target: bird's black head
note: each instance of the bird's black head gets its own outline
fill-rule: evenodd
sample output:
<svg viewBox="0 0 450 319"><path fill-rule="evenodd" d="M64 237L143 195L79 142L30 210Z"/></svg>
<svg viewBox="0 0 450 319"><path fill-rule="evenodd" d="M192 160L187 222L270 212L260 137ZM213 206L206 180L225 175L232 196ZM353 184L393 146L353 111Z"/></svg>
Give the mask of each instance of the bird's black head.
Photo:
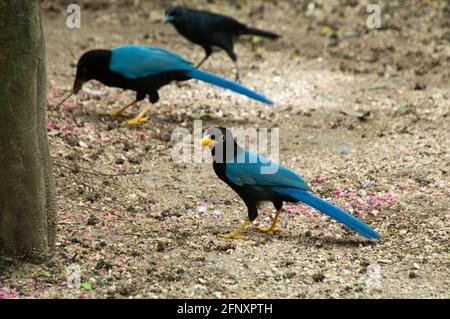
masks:
<svg viewBox="0 0 450 319"><path fill-rule="evenodd" d="M95 79L100 80L109 70L109 65L112 54L110 50L92 50L84 53L80 58L77 64L76 76L73 87L73 93L76 93L82 88L83 84L90 80Z"/></svg>
<svg viewBox="0 0 450 319"><path fill-rule="evenodd" d="M233 136L231 131L227 129L222 127L212 128L205 130L203 137L199 143L204 147L208 146L211 150L215 162L222 163L227 159L235 155L239 147L236 143Z"/></svg>
<svg viewBox="0 0 450 319"><path fill-rule="evenodd" d="M184 18L185 8L178 6L171 6L167 8L165 12L164 23L170 23L168 22L175 24L182 21Z"/></svg>

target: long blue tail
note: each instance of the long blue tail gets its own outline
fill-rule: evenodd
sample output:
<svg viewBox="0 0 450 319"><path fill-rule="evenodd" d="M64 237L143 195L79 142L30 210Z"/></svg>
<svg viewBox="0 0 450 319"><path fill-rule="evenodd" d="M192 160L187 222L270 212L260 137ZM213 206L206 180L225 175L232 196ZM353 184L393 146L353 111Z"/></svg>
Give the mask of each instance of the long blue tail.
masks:
<svg viewBox="0 0 450 319"><path fill-rule="evenodd" d="M299 189L291 188L276 188L275 190L279 193L283 195L288 195L318 210L334 219L343 224L349 227L361 235L369 239L375 239L380 237L380 235L367 225L352 215L340 208L308 192Z"/></svg>
<svg viewBox="0 0 450 319"><path fill-rule="evenodd" d="M197 79L220 87L231 90L261 102L271 105L273 102L264 96L241 85L235 82L222 78L211 73L206 72L198 69L192 69L186 73L189 77Z"/></svg>

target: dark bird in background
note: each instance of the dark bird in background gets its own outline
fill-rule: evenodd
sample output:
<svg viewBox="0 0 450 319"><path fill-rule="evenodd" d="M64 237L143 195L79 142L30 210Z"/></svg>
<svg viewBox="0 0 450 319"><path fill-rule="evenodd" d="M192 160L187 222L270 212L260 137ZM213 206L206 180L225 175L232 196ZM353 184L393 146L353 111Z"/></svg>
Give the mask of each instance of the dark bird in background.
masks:
<svg viewBox="0 0 450 319"><path fill-rule="evenodd" d="M264 96L237 83L197 69L191 63L180 56L168 50L153 47L137 45L125 45L108 50L94 50L84 53L78 61L76 75L72 93L76 94L85 82L94 79L108 86L121 88L136 91L136 100L112 114L116 117L133 105L149 96L149 101L153 104L159 100L158 90L172 81L184 81L194 78L238 93L267 104L273 103ZM136 117L125 123L132 124L147 121L145 115L151 108L151 104L143 109Z"/></svg>
<svg viewBox="0 0 450 319"><path fill-rule="evenodd" d="M277 211L270 227L258 227L259 231L266 232L281 233L280 229L275 227L283 207L283 202L302 202L318 210L350 228L368 239L375 239L381 237L378 233L358 219L340 208L312 194L310 188L298 174L287 168L240 147L234 139L231 132L224 128L214 128L206 131L200 143L211 148L213 159L213 168L217 176L235 191L239 195L246 205L248 210L248 220L230 233L221 235L222 238L228 238L243 239L239 232L251 224L258 216L258 204L262 202L272 202Z"/></svg>
<svg viewBox="0 0 450 319"><path fill-rule="evenodd" d="M234 42L235 38L241 35L255 35L275 39L279 37L277 34L249 27L228 16L213 13L206 11L201 11L179 6L171 6L166 9L165 14L164 23L170 22L174 25L178 32L190 41L203 47L206 55L204 59L197 65L197 69L208 59L212 52L212 47L218 47L224 50L235 64L236 76L236 81L239 81L240 75L237 61L237 57L234 51Z"/></svg>

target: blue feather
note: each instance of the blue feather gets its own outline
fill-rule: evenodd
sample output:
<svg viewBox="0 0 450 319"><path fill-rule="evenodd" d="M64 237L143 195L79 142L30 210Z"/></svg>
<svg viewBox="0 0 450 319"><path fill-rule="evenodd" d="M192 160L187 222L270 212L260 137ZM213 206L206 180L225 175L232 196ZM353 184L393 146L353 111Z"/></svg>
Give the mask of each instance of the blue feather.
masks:
<svg viewBox="0 0 450 319"><path fill-rule="evenodd" d="M294 199L302 202L316 209L349 227L363 236L370 239L378 238L381 236L371 228L347 212L336 206L308 192L310 188L298 174L288 168L278 164L263 157L262 155L253 153L247 150L243 150L236 158L226 162L226 166L225 175L231 182L242 187L249 186L257 186L266 187L280 196L288 196ZM262 169L269 166L278 169L271 174L263 174Z"/></svg>
<svg viewBox="0 0 450 319"><path fill-rule="evenodd" d="M290 196L318 210L352 229L368 239L375 239L380 237L380 235L367 225L352 215L338 207L310 193L299 189L286 187L275 187L271 189L281 195Z"/></svg>
<svg viewBox="0 0 450 319"><path fill-rule="evenodd" d="M124 45L112 49L112 56L109 65L109 70L116 72L129 79L135 79L172 71L188 71L194 68L191 63L179 55L175 53L165 49L147 46L137 45Z"/></svg>
<svg viewBox="0 0 450 319"><path fill-rule="evenodd" d="M210 73L193 68L193 69L186 73L188 76L223 88L228 89L246 96L264 103L271 105L273 102L264 96L241 85L235 82L222 78Z"/></svg>
<svg viewBox="0 0 450 319"><path fill-rule="evenodd" d="M120 74L125 77L131 79L143 78L161 73L173 71L185 71L187 76L236 92L267 104L274 104L268 98L237 83L217 76L213 74L196 69L191 63L179 55L175 53L165 49L147 46L137 45L124 45L112 49L112 56L109 65L110 70Z"/></svg>
<svg viewBox="0 0 450 319"><path fill-rule="evenodd" d="M304 190L310 190L309 186L306 183L298 174L288 168L266 158L259 154L244 149L236 158L226 162L226 177L230 179L235 184L240 186L247 185L270 186L275 186L292 187Z"/></svg>

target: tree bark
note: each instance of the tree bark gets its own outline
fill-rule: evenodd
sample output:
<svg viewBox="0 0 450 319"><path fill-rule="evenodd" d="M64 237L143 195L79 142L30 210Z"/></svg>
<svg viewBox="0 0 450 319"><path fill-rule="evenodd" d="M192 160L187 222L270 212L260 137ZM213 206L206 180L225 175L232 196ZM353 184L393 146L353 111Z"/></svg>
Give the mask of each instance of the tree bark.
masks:
<svg viewBox="0 0 450 319"><path fill-rule="evenodd" d="M54 246L55 240L56 218L55 189L48 144L46 125L46 83L45 44L41 18L42 14L39 0L0 0L0 178L0 245L6 255L26 258L36 261L43 260Z"/></svg>

